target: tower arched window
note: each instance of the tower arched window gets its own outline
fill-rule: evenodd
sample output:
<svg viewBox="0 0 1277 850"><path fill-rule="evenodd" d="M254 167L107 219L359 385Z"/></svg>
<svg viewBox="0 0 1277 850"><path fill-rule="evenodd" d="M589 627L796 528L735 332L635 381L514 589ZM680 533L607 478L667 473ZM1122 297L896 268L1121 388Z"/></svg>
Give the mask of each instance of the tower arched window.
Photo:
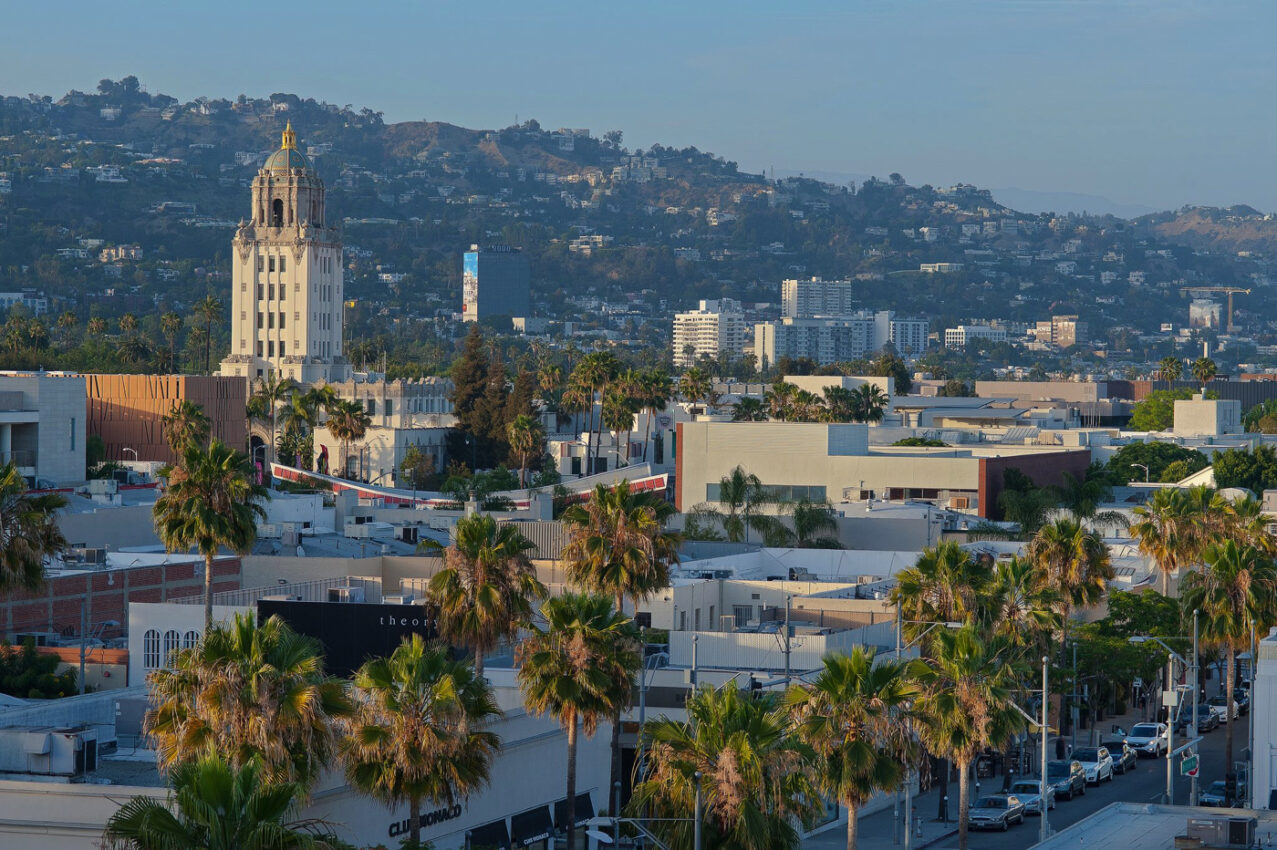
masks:
<svg viewBox="0 0 1277 850"><path fill-rule="evenodd" d="M200 638L200 632L193 630L188 630L183 637L183 649L193 649L198 645Z"/></svg>
<svg viewBox="0 0 1277 850"><path fill-rule="evenodd" d="M284 216L284 205L283 200L277 198L272 203L272 214L271 225L274 227L282 227Z"/></svg>
<svg viewBox="0 0 1277 850"><path fill-rule="evenodd" d="M181 638L180 633L176 630L169 630L164 633L163 650L162 655L164 666L171 667L175 661L175 656L181 645Z"/></svg>

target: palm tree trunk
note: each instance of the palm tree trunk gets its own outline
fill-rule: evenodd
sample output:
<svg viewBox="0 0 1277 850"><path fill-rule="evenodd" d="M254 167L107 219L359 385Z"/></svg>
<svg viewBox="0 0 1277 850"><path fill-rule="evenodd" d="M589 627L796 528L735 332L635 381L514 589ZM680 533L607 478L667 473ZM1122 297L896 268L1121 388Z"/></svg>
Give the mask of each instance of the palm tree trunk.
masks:
<svg viewBox="0 0 1277 850"><path fill-rule="evenodd" d="M214 553L205 553L204 598L205 632L206 636L212 625L212 599L213 569Z"/></svg>
<svg viewBox="0 0 1277 850"><path fill-rule="evenodd" d="M1233 646L1229 644L1226 649L1227 655L1226 676L1227 676L1225 689L1226 697L1225 707L1227 723L1226 734L1225 771L1230 773L1233 769L1233 751L1235 722L1233 716L1233 702L1235 679L1236 654Z"/></svg>
<svg viewBox="0 0 1277 850"><path fill-rule="evenodd" d="M644 436L642 462L646 463L648 459L648 452L651 436L652 426L656 411L654 406L649 406L646 410L645 434Z"/></svg>
<svg viewBox="0 0 1277 850"><path fill-rule="evenodd" d="M206 345L205 368L206 374L211 374L211 322L206 324Z"/></svg>
<svg viewBox="0 0 1277 850"><path fill-rule="evenodd" d="M409 802L409 833L412 837L415 847L421 847L421 798L415 795L410 797Z"/></svg>
<svg viewBox="0 0 1277 850"><path fill-rule="evenodd" d="M477 678L481 680L484 678L484 651L475 648L474 653L474 667Z"/></svg>
<svg viewBox="0 0 1277 850"><path fill-rule="evenodd" d="M621 750L620 739L621 713L619 706L612 718L612 726L610 744L611 763L610 770L610 782L607 790L608 796L608 808L614 817L619 816L619 811L612 811L616 804L616 793L621 780ZM623 613L623 603L624 599L622 593L617 593L615 601L618 613Z"/></svg>
<svg viewBox="0 0 1277 850"><path fill-rule="evenodd" d="M968 830L968 800L970 779L969 774L971 758L957 761L959 768L959 805L958 822L959 850L967 850Z"/></svg>
<svg viewBox="0 0 1277 850"><path fill-rule="evenodd" d="M1161 577L1162 591L1162 596L1169 598L1169 584L1170 574L1169 570L1163 569Z"/></svg>
<svg viewBox="0 0 1277 850"><path fill-rule="evenodd" d="M567 786L566 790L568 815L567 832L567 848L575 848L575 824L576 816L575 807L576 785L577 739L577 718L574 712L568 711L567 740L568 751L567 760Z"/></svg>
<svg viewBox="0 0 1277 850"><path fill-rule="evenodd" d="M857 850L858 814L858 807L849 801L844 801L847 811L847 850Z"/></svg>
<svg viewBox="0 0 1277 850"><path fill-rule="evenodd" d="M587 476L593 472L592 454L594 421L594 397L592 391L587 401L588 407L587 432L585 463L585 467L584 471Z"/></svg>

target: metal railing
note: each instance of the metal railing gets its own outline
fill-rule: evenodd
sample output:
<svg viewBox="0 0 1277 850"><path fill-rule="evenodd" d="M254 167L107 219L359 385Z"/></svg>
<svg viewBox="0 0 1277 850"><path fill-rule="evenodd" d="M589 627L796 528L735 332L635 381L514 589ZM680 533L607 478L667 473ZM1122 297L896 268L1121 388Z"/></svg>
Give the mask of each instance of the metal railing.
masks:
<svg viewBox="0 0 1277 850"><path fill-rule="evenodd" d="M382 581L378 578L341 576L336 577L219 592L213 594L213 605L240 607L252 606L265 596L289 596L298 597L303 601L329 601L329 589L352 588L363 588L366 602L379 603L382 598ZM204 593L197 593L192 595L175 598L169 601L181 604L204 605Z"/></svg>

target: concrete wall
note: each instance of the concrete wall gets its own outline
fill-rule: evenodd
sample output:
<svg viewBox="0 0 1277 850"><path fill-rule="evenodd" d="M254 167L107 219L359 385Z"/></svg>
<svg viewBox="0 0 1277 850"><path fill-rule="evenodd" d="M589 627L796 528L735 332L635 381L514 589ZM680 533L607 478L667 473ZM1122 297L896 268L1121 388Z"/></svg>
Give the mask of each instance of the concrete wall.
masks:
<svg viewBox="0 0 1277 850"><path fill-rule="evenodd" d="M69 543L95 547L109 546L112 550L159 545L160 541L155 532L152 504L103 507L91 513L79 513L59 512L58 524Z"/></svg>
<svg viewBox="0 0 1277 850"><path fill-rule="evenodd" d="M35 426L11 424L11 444L2 448L16 453L14 458L20 467L34 466L35 476L50 480L60 487L85 481L86 399L83 378L73 375L48 375L32 373L0 373L0 391L21 395L21 410L38 412L38 420ZM29 421L20 414L13 422Z"/></svg>
<svg viewBox="0 0 1277 850"><path fill-rule="evenodd" d="M697 637L697 666L745 670L784 670L785 664L783 636L777 634L690 632L670 633L670 647L671 665L690 666L691 662L693 635ZM848 652L856 646L894 646L895 621L858 629L841 631L828 634L796 634L790 641L790 669L796 672L820 668L824 655L833 652Z"/></svg>
<svg viewBox="0 0 1277 850"><path fill-rule="evenodd" d="M1209 400L1195 396L1192 400L1177 399L1174 403L1174 418L1173 431L1176 436L1216 436L1242 434L1242 418L1241 401L1233 399Z"/></svg>

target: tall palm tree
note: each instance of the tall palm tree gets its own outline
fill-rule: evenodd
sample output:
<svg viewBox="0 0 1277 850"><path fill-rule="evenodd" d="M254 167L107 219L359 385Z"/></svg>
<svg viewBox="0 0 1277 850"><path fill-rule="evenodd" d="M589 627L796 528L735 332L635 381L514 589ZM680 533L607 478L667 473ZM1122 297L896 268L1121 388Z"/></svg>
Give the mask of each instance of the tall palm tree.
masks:
<svg viewBox="0 0 1277 850"><path fill-rule="evenodd" d="M1051 637L1060 630L1059 594L1056 589L1045 584L1041 569L1030 560L1013 557L1009 560L999 562L979 604L980 624L983 633L1003 638L1014 648L1024 650L1034 647L1045 648Z"/></svg>
<svg viewBox="0 0 1277 850"><path fill-rule="evenodd" d="M632 492L628 481L623 480L612 487L597 485L587 503L571 505L560 518L569 531L570 538L561 555L573 583L591 592L613 597L616 610L623 613L625 598L632 600L636 614L640 601L670 585L670 565L678 562L679 535L666 531L665 524L677 511L672 504L653 494ZM612 788L620 779L620 727L619 714L613 718L612 741Z"/></svg>
<svg viewBox="0 0 1277 850"><path fill-rule="evenodd" d="M205 356L204 369L206 374L211 374L211 349L212 329L214 325L222 321L224 306L222 301L213 295L209 295L194 304L193 314L198 322L203 323L204 327Z"/></svg>
<svg viewBox="0 0 1277 850"><path fill-rule="evenodd" d="M169 349L168 368L170 372L177 373L177 344L179 335L183 326L183 317L178 313L170 311L163 314L160 319L161 332L168 344Z"/></svg>
<svg viewBox="0 0 1277 850"><path fill-rule="evenodd" d="M835 512L827 501L813 502L807 499L801 499L784 507L784 511L789 514L793 525L791 536L792 545L798 548L838 549L844 548L838 538L838 526Z"/></svg>
<svg viewBox="0 0 1277 850"><path fill-rule="evenodd" d="M253 470L247 456L214 439L206 448L188 444L179 457L179 464L170 471L168 489L154 504L153 515L157 534L169 552L185 551L194 546L205 558L204 591L205 619L206 630L212 625L212 596L213 562L220 547L225 547L239 554L247 554L256 538L257 521L267 516L261 503L270 497L267 489L256 482Z"/></svg>
<svg viewBox="0 0 1277 850"><path fill-rule="evenodd" d="M137 332L139 324L137 317L132 313L125 313L119 320L119 327L121 334L126 336L131 335Z"/></svg>
<svg viewBox="0 0 1277 850"><path fill-rule="evenodd" d="M1042 572L1042 585L1055 591L1061 622L1062 641L1066 641L1068 622L1074 608L1097 604L1103 597L1107 583L1114 575L1107 547L1097 532L1086 530L1076 519L1062 518L1043 527L1029 544L1026 552L1027 558Z"/></svg>
<svg viewBox="0 0 1277 850"><path fill-rule="evenodd" d="M106 321L101 317L96 316L89 319L86 327L89 334L95 337L99 337L106 333L107 325Z"/></svg>
<svg viewBox="0 0 1277 850"><path fill-rule="evenodd" d="M632 430L635 410L633 398L625 393L618 378L603 398L601 409L601 421L612 436L616 460L615 467L628 466L628 434ZM623 430L627 433L627 437L624 451L622 452L620 434Z"/></svg>
<svg viewBox="0 0 1277 850"><path fill-rule="evenodd" d="M888 397L876 383L865 383L852 390L852 398L854 421L863 422L880 422L883 418L890 402Z"/></svg>
<svg viewBox="0 0 1277 850"><path fill-rule="evenodd" d="M545 438L544 431L539 420L521 413L507 425L507 436L512 456L517 459L519 466L519 484L521 488L527 486L527 471L533 458L540 458L543 451Z"/></svg>
<svg viewBox="0 0 1277 850"><path fill-rule="evenodd" d="M308 789L331 760L335 748L334 721L348 715L352 708L342 681L324 673L322 647L314 638L298 634L276 615L257 625L253 614L236 614L232 622L213 624L195 647L179 650L173 659L165 659L171 667L154 671L149 676L154 706L144 717L144 731L154 741L159 765L166 770L206 755L218 755L237 768L259 759L266 780L296 782Z"/></svg>
<svg viewBox="0 0 1277 850"><path fill-rule="evenodd" d="M709 396L711 383L709 374L698 367L692 367L683 373L678 382L678 390L685 400L693 404L702 401Z"/></svg>
<svg viewBox="0 0 1277 850"><path fill-rule="evenodd" d="M733 406L732 421L741 422L756 422L767 421L767 411L759 399L751 397L743 397Z"/></svg>
<svg viewBox="0 0 1277 850"><path fill-rule="evenodd" d="M513 639L519 626L530 618L532 611L531 599L545 597L545 588L537 579L528 555L535 546L513 524L498 524L491 515L477 514L459 519L455 525L453 542L443 551L445 566L430 579L429 592L432 602L439 607L438 624L440 634L452 643L466 647L474 653L476 673L483 676L485 655L495 649L502 639Z"/></svg>
<svg viewBox="0 0 1277 850"><path fill-rule="evenodd" d="M120 850L172 850L179 847L194 850L236 850L240 848L275 848L279 850L332 850L343 845L330 839L320 822L290 822L286 820L304 795L304 789L296 782L269 782L256 761L236 767L215 753L177 767L169 774L173 791L170 805L148 796L133 797L108 820L104 834L106 846Z"/></svg>
<svg viewBox="0 0 1277 850"><path fill-rule="evenodd" d="M758 477L738 466L720 480L718 501L724 508L709 511L719 516L729 542L748 542L749 528L761 529L769 524L760 509L771 501Z"/></svg>
<svg viewBox="0 0 1277 850"><path fill-rule="evenodd" d="M764 394L764 403L767 407L769 415L773 420L782 421L787 421L791 418L793 402L798 390L796 385L778 379Z"/></svg>
<svg viewBox="0 0 1277 850"><path fill-rule="evenodd" d="M1190 558L1195 547L1193 510L1183 492L1175 488L1163 488L1155 491L1147 505L1136 507L1134 511L1136 520L1130 527L1130 533L1138 542L1140 552L1153 560L1161 574L1162 594L1168 597L1170 577Z"/></svg>
<svg viewBox="0 0 1277 850"><path fill-rule="evenodd" d="M0 466L0 592L18 589L37 590L44 584L44 561L66 549L67 542L57 523L57 511L67 505L66 497L53 493L34 495L28 493L24 479L15 463L10 460Z"/></svg>
<svg viewBox="0 0 1277 850"><path fill-rule="evenodd" d="M1103 527L1114 526L1126 527L1127 523L1123 515L1116 511L1100 511L1100 505L1112 496L1112 487L1107 483L1103 466L1092 465L1081 478L1065 471L1063 478L1063 484L1049 489L1059 501L1060 506L1069 512L1075 519Z"/></svg>
<svg viewBox="0 0 1277 850"><path fill-rule="evenodd" d="M1183 373L1183 363L1179 358L1172 356L1168 356L1162 358L1159 362L1158 367L1158 371L1162 379L1170 383L1179 380Z"/></svg>
<svg viewBox="0 0 1277 850"><path fill-rule="evenodd" d="M368 660L353 677L357 709L341 747L346 776L353 787L391 806L409 802L409 838L420 846L422 801L449 806L488 784L492 762L499 748L499 737L484 727L501 714L489 685L467 662L450 660L447 646L427 643L417 634L404 641L389 657Z"/></svg>
<svg viewBox="0 0 1277 850"><path fill-rule="evenodd" d="M822 792L840 801L847 810L847 850L857 849L858 808L877 792L894 790L902 784L912 748L912 739L904 721L919 690L908 671L908 664L897 659L875 662L875 650L855 647L850 655L832 654L823 658L823 666L810 686L795 686L785 694L785 702L797 725L798 734L815 750L817 782Z"/></svg>
<svg viewBox="0 0 1277 850"><path fill-rule="evenodd" d="M645 463L648 458L648 448L651 442L651 434L656 414L666 409L673 392L672 380L667 372L662 368L654 367L643 372L641 380L642 399L648 413L646 420L646 430L644 438L643 459Z"/></svg>
<svg viewBox="0 0 1277 850"><path fill-rule="evenodd" d="M959 767L959 849L966 850L971 766L976 754L987 747L1000 748L1023 727L1022 717L1012 708L1012 697L1018 674L1010 649L999 639L982 640L974 625L957 630L937 629L932 644L932 658L914 663L912 668L924 691L917 704L923 741L931 751L952 761Z"/></svg>
<svg viewBox="0 0 1277 850"><path fill-rule="evenodd" d="M275 447L278 441L277 414L279 407L299 390L297 383L290 378L282 378L272 369L265 377L257 379L254 395L261 398L269 414L270 424L270 431L271 457L275 459Z"/></svg>
<svg viewBox="0 0 1277 850"><path fill-rule="evenodd" d="M1205 641L1223 650L1227 660L1225 683L1227 705L1230 721L1234 695L1236 652L1249 644L1252 627L1261 635L1277 621L1277 571L1270 557L1257 548L1230 540L1207 547L1204 552L1205 570L1191 572L1184 578L1182 598L1185 611L1201 611L1201 634ZM1225 765L1233 765L1233 734L1236 723L1228 722L1227 727Z"/></svg>
<svg viewBox="0 0 1277 850"><path fill-rule="evenodd" d="M56 325L60 332L62 337L62 341L64 346L69 344L71 332L78 323L78 318L74 312L70 310L65 310L59 316L57 320Z"/></svg>
<svg viewBox="0 0 1277 850"><path fill-rule="evenodd" d="M211 422L201 406L187 398L175 403L171 411L162 417L162 428L165 439L175 457L180 459L188 446L203 447L207 442L210 434Z"/></svg>
<svg viewBox="0 0 1277 850"><path fill-rule="evenodd" d="M776 693L764 693L757 700L745 695L731 682L716 690L707 686L698 689L686 702L687 721L675 721L665 717L647 723L641 734L649 741L644 769L628 806L636 813L651 812L654 833L667 845L678 850L691 850L697 771L701 776L703 846L708 850L795 850L801 843L794 823L810 819L819 794L808 767L815 755L797 733Z"/></svg>
<svg viewBox="0 0 1277 850"><path fill-rule="evenodd" d="M1200 357L1191 364L1191 372L1196 380L1201 383L1203 392L1206 390L1206 385L1216 377L1217 371L1217 367L1214 361L1208 357Z"/></svg>
<svg viewBox="0 0 1277 850"><path fill-rule="evenodd" d="M360 401L340 399L329 406L326 426L333 437L340 441L342 453L341 469L343 477L349 477L349 448L351 443L364 437L368 428L371 424L371 420Z"/></svg>
<svg viewBox="0 0 1277 850"><path fill-rule="evenodd" d="M592 737L600 721L613 717L631 698L634 676L639 667L638 636L631 620L614 609L606 596L567 593L544 601L540 610L546 624L543 629L533 623L531 636L520 645L518 652L520 664L517 675L528 711L539 716L549 713L565 729L567 738L566 800L575 801L578 733ZM567 847L575 847L575 819L568 819Z"/></svg>
<svg viewBox="0 0 1277 850"><path fill-rule="evenodd" d="M921 636L932 623L965 623L973 621L980 612L981 603L993 579L988 567L971 557L969 552L954 541L945 541L936 546L925 549L914 566L897 572L895 585L888 598L899 607L905 634L913 638Z"/></svg>

